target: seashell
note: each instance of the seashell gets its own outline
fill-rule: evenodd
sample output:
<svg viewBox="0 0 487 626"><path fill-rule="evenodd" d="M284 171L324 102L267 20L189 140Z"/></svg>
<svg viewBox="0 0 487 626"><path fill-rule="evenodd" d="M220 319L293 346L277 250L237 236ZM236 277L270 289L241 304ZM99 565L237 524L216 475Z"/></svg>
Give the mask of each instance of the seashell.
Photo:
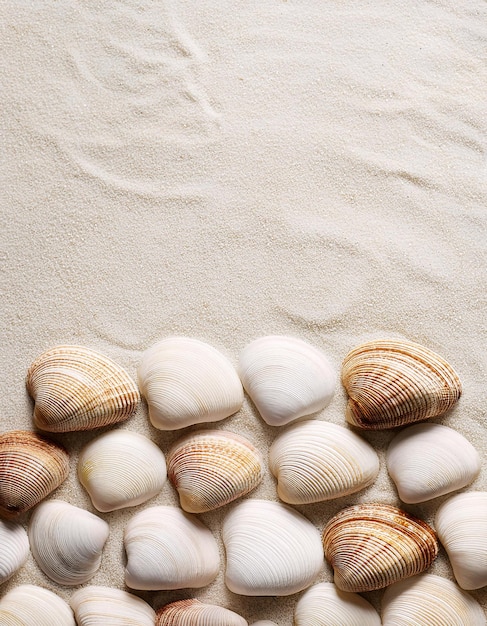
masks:
<svg viewBox="0 0 487 626"><path fill-rule="evenodd" d="M27 559L29 554L29 542L27 533L22 525L19 523L0 520L0 585L7 580L20 569Z"/></svg>
<svg viewBox="0 0 487 626"><path fill-rule="evenodd" d="M382 601L382 622L384 626L409 626L413 625L430 626L485 626L486 620L482 609L478 602L467 593L463 591L453 582L442 577L430 574L422 574L398 582L386 589Z"/></svg>
<svg viewBox="0 0 487 626"><path fill-rule="evenodd" d="M118 589L100 586L89 586L78 590L70 597L70 604L75 614L78 626L154 626L155 620L155 612L149 604L137 596Z"/></svg>
<svg viewBox="0 0 487 626"><path fill-rule="evenodd" d="M234 367L226 357L213 347L196 339L181 337L170 337L158 342L144 352L138 371L139 386L148 403L150 421L154 427L164 430L173 430L204 422L214 422L226 418L239 410L243 401L243 388Z"/></svg>
<svg viewBox="0 0 487 626"><path fill-rule="evenodd" d="M179 494L181 507L186 511L192 513L200 513L216 509L250 492L261 482L263 474L261 455L250 441L233 433L219 430L208 430L189 434L178 441L170 450L167 457L169 479Z"/></svg>
<svg viewBox="0 0 487 626"><path fill-rule="evenodd" d="M446 550L452 566L454 575L460 587L467 590L478 589L487 585L487 492L467 492L452 496L440 506L436 514L435 524L439 539Z"/></svg>
<svg viewBox="0 0 487 626"><path fill-rule="evenodd" d="M243 618L234 612L220 606L203 603L196 599L188 599L174 602L163 607L157 611L155 626L248 626L248 622Z"/></svg>
<svg viewBox="0 0 487 626"><path fill-rule="evenodd" d="M381 626L381 621L377 612L371 604L358 594L341 591L335 584L326 582L317 584L305 591L295 606L294 621L295 626Z"/></svg>
<svg viewBox="0 0 487 626"><path fill-rule="evenodd" d="M290 507L273 501L251 499L238 504L226 517L223 522L222 537L226 552L226 566L225 583L232 592L248 596L285 596L303 590L315 580L324 564L319 532L308 519Z"/></svg>
<svg viewBox="0 0 487 626"><path fill-rule="evenodd" d="M26 383L28 391L35 401L34 422L37 428L52 432L65 432L89 430L117 423L130 417L136 410L140 400L138 389L128 374L118 365L106 356L87 348L79 346L62 345L46 351L33 362L28 371Z"/></svg>
<svg viewBox="0 0 487 626"><path fill-rule="evenodd" d="M270 448L269 455L269 468L277 479L277 492L282 501L292 504L305 504L327 500L354 493L372 484L379 471L379 458L373 447L352 431L331 423L315 420L309 420L291 425L287 430L276 438Z"/></svg>
<svg viewBox="0 0 487 626"><path fill-rule="evenodd" d="M6 432L0 436L0 515L8 519L13 519L30 509L51 493L67 478L69 471L69 455L61 446L32 432L19 430Z"/></svg>
<svg viewBox="0 0 487 626"><path fill-rule="evenodd" d="M102 512L106 512L137 505L148 500L160 492L167 478L166 465L164 455L158 446L145 436L126 430L114 430L103 434L92 441L81 451L78 463L78 479L89 494L95 508Z"/></svg>
<svg viewBox="0 0 487 626"><path fill-rule="evenodd" d="M268 620L259 620L258 622L254 622L251 626L278 626L275 622Z"/></svg>
<svg viewBox="0 0 487 626"><path fill-rule="evenodd" d="M109 534L109 526L105 521L87 511L60 500L51 500L38 505L31 518L28 532L33 555L40 568L49 578L62 585L71 586L83 584L93 577L100 565L101 561L102 551Z"/></svg>
<svg viewBox="0 0 487 626"><path fill-rule="evenodd" d="M463 487L472 482L479 473L481 464L479 455L473 446L457 431L437 423L426 423L411 426L400 432L392 441L389 446L386 459L388 472L395 483L401 500L407 503L417 503L432 499Z"/></svg>
<svg viewBox="0 0 487 626"><path fill-rule="evenodd" d="M345 358L342 368L342 382L349 396L346 414L347 421L353 425L366 429L382 429L395 427L441 415L451 408L459 398L462 390L460 380L451 366L440 356L428 349L416 343L402 340L379 340L366 343L352 350Z"/></svg>
<svg viewBox="0 0 487 626"><path fill-rule="evenodd" d="M238 371L245 389L257 408L265 422L273 426L281 426L302 417L319 411L329 404L334 393L336 377L333 367L324 353L312 345L295 337L279 336L266 336L255 340L246 346L240 354Z"/></svg>
<svg viewBox="0 0 487 626"><path fill-rule="evenodd" d="M185 513L178 508L169 506L159 506L149 508L135 515L129 522L125 530L124 543L127 555L125 578L127 586L139 590L168 590L186 588L199 588L207 585L215 579L219 571L220 561L218 546L210 530L195 517Z"/></svg>
<svg viewBox="0 0 487 626"><path fill-rule="evenodd" d="M28 584L24 584L10 590L0 601L0 623L4 626L76 626L73 614L68 604L54 593L41 587Z"/></svg>
<svg viewBox="0 0 487 626"><path fill-rule="evenodd" d="M329 521L323 532L323 544L326 558L334 569L334 582L341 590L351 592L360 592L380 589L404 578L420 573L428 568L437 555L438 549L437 539L432 528L422 520L418 519L395 507L381 504L359 504L342 510Z"/></svg>

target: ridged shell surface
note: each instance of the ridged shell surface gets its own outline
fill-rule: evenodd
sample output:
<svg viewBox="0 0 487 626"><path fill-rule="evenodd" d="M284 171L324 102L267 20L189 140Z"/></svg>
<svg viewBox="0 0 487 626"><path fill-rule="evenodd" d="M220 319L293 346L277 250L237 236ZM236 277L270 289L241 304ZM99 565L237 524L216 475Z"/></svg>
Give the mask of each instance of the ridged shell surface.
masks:
<svg viewBox="0 0 487 626"><path fill-rule="evenodd" d="M67 478L69 471L69 455L62 447L32 432L19 430L6 432L0 436L0 515L8 519L13 519L32 508L51 493Z"/></svg>
<svg viewBox="0 0 487 626"><path fill-rule="evenodd" d="M438 543L433 529L425 522L395 507L381 504L360 504L343 509L329 521L323 532L323 544L326 558L334 570L334 582L341 590L351 592L361 592L380 589L400 580L420 573L427 569L436 557L438 550Z"/></svg>
<svg viewBox="0 0 487 626"><path fill-rule="evenodd" d="M316 420L294 423L275 439L269 450L269 468L277 479L277 491L281 500L290 504L305 504L333 499L356 492L372 484L379 471L379 458L373 447L352 431L332 423Z"/></svg>
<svg viewBox="0 0 487 626"><path fill-rule="evenodd" d="M235 369L230 361L215 348L199 340L183 337L171 337L158 342L144 352L138 371L139 386L148 404L150 421L154 427L164 430L173 430L204 422L214 422L228 417L239 410L243 401L243 389Z"/></svg>
<svg viewBox="0 0 487 626"><path fill-rule="evenodd" d="M257 339L246 346L240 354L238 371L245 389L265 421L271 426L281 426L299 418L319 411L329 404L334 393L336 382L336 375L330 362L324 353L314 346L298 338L285 336L266 336Z"/></svg>
<svg viewBox="0 0 487 626"><path fill-rule="evenodd" d="M160 492L167 478L166 464L164 455L158 446L145 436L126 430L113 430L98 437L82 449L78 463L78 478L90 496L95 508L102 513L140 504L150 499Z"/></svg>
<svg viewBox="0 0 487 626"><path fill-rule="evenodd" d="M118 589L100 586L88 586L77 591L70 597L70 604L75 614L78 626L154 626L155 620L155 612L149 604L137 596Z"/></svg>
<svg viewBox="0 0 487 626"><path fill-rule="evenodd" d="M167 455L168 471L169 479L179 494L181 507L186 511L192 513L200 513L216 509L250 492L261 482L263 473L261 455L252 443L246 439L231 432L215 430L209 430L189 434L176 442Z"/></svg>
<svg viewBox="0 0 487 626"><path fill-rule="evenodd" d="M7 580L20 569L27 559L29 554L29 542L27 533L24 528L20 523L0 520L0 585Z"/></svg>
<svg viewBox="0 0 487 626"><path fill-rule="evenodd" d="M253 499L249 499L237 505L223 520L222 536L226 551L226 566L225 583L232 592L248 596L283 596L292 594L302 590L314 582L323 567L324 562L319 532L309 520L292 508L277 502Z"/></svg>
<svg viewBox="0 0 487 626"><path fill-rule="evenodd" d="M386 459L388 472L395 483L401 500L407 503L417 503L429 500L464 487L472 482L480 471L481 463L479 455L470 442L458 432L448 427L434 423L412 425L400 432L390 443Z"/></svg>
<svg viewBox="0 0 487 626"><path fill-rule="evenodd" d="M0 625L5 626L76 626L74 616L68 604L54 593L41 587L25 584L14 588L5 595L0 601Z"/></svg>
<svg viewBox="0 0 487 626"><path fill-rule="evenodd" d="M220 561L218 546L210 530L195 517L185 513L178 508L169 506L150 507L135 515L129 522L125 530L124 543L127 555L125 578L127 586L140 590L166 590L186 588L199 588L207 585L215 579L219 571Z"/></svg>
<svg viewBox="0 0 487 626"><path fill-rule="evenodd" d="M451 408L459 399L462 389L458 376L451 366L442 357L425 347L413 342L400 340L379 340L366 343L352 350L345 358L342 368L342 381L349 397L346 414L346 418L352 425L367 429L383 429L395 427L441 415Z"/></svg>
<svg viewBox="0 0 487 626"><path fill-rule="evenodd" d="M243 618L234 612L220 606L203 603L195 599L188 599L171 603L163 607L157 611L155 626L248 626L248 622Z"/></svg>
<svg viewBox="0 0 487 626"><path fill-rule="evenodd" d="M140 398L136 384L120 366L107 357L93 350L81 346L71 345L62 345L48 350L36 359L29 368L26 382L28 391L35 401L34 422L37 428L51 432L65 432L89 430L113 424L127 419L136 411Z"/></svg>

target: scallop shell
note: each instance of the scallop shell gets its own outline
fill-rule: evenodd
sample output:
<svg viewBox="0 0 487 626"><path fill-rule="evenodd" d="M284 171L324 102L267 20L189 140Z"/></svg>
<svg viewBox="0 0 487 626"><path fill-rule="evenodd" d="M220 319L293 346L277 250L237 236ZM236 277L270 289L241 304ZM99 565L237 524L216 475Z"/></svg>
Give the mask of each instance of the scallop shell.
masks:
<svg viewBox="0 0 487 626"><path fill-rule="evenodd" d="M262 459L259 452L249 440L230 432L217 430L208 430L189 434L176 442L169 452L167 458L169 479L179 494L181 507L186 511L192 513L200 513L216 509L252 491L262 481Z"/></svg>
<svg viewBox="0 0 487 626"><path fill-rule="evenodd" d="M281 426L299 418L319 411L330 403L335 390L336 376L333 367L324 353L309 343L293 337L281 336L266 336L255 340L246 346L240 354L238 370L245 389L265 421L271 426Z"/></svg>
<svg viewBox="0 0 487 626"><path fill-rule="evenodd" d="M327 500L354 493L372 484L379 471L379 458L373 447L352 431L331 423L315 420L310 420L292 425L274 440L269 453L269 468L278 481L277 490L280 499L290 504L305 504Z"/></svg>
<svg viewBox="0 0 487 626"><path fill-rule="evenodd" d="M165 457L159 447L145 436L126 430L114 430L99 436L82 449L78 463L78 479L90 495L93 504L98 511L106 512L137 505L149 500L161 491L167 477Z"/></svg>
<svg viewBox="0 0 487 626"><path fill-rule="evenodd" d="M234 367L226 357L213 347L196 339L181 337L171 337L158 342L144 352L138 371L139 386L148 403L150 421L154 427L164 430L173 430L204 422L214 422L226 418L239 410L243 401L243 388Z"/></svg>
<svg viewBox="0 0 487 626"><path fill-rule="evenodd" d="M0 520L0 585L7 580L20 569L27 559L29 554L29 542L27 533L22 525L19 523Z"/></svg>
<svg viewBox="0 0 487 626"><path fill-rule="evenodd" d="M163 607L157 611L155 626L248 626L248 622L243 618L234 612L220 606L203 603L196 599L188 599L174 602Z"/></svg>
<svg viewBox="0 0 487 626"><path fill-rule="evenodd" d="M329 521L323 532L323 544L326 558L334 569L334 582L341 590L351 592L360 592L380 589L393 583L426 570L437 556L438 546L435 534L431 527L423 521L395 507L381 504L360 504L343 509Z"/></svg>
<svg viewBox="0 0 487 626"><path fill-rule="evenodd" d="M324 564L319 532L309 520L292 508L277 502L251 499L238 504L226 517L223 522L222 537L226 552L226 568L225 581L228 588L235 593L248 596L283 596L292 594L302 590L312 584L319 574Z"/></svg>
<svg viewBox="0 0 487 626"><path fill-rule="evenodd" d="M427 348L413 342L400 340L379 340L366 343L352 350L345 358L342 369L342 381L349 396L346 414L347 421L353 425L367 429L382 429L395 427L441 415L453 406L461 395L461 383L453 368L441 357Z"/></svg>
<svg viewBox="0 0 487 626"><path fill-rule="evenodd" d="M411 426L405 429L396 436L389 445L386 459L388 472L395 483L401 500L407 503L417 503L432 499L463 487L471 483L479 473L481 464L479 455L471 443L455 430L436 423L426 423Z"/></svg>
<svg viewBox="0 0 487 626"><path fill-rule="evenodd" d="M52 492L67 478L69 471L69 457L67 452L60 446L32 432L19 430L6 432L0 436L0 515L8 519L13 519L33 507Z"/></svg>
<svg viewBox="0 0 487 626"><path fill-rule="evenodd" d="M195 517L185 513L178 508L169 506L159 506L149 508L135 515L129 522L125 530L124 543L127 555L125 578L127 586L139 590L168 590L184 588L196 588L206 586L215 579L219 571L220 561L218 546L210 530Z"/></svg>
<svg viewBox="0 0 487 626"><path fill-rule="evenodd" d="M75 614L78 626L154 626L155 620L155 612L149 604L137 596L118 589L100 586L88 586L77 591L70 597L70 604Z"/></svg>
<svg viewBox="0 0 487 626"><path fill-rule="evenodd" d="M39 429L52 432L65 432L89 430L113 424L127 419L136 411L140 398L136 385L127 373L118 365L106 356L87 348L79 346L63 345L46 351L33 362L29 369L26 382L28 391L35 401L34 422Z"/></svg>
<svg viewBox="0 0 487 626"><path fill-rule="evenodd" d="M461 588L468 590L478 589L487 585L487 492L467 492L452 496L440 506L436 514L435 523L438 536L447 553L451 563L455 577Z"/></svg>
<svg viewBox="0 0 487 626"><path fill-rule="evenodd" d="M41 587L25 584L11 589L0 601L0 623L4 626L76 626L73 614L67 603L54 593Z"/></svg>

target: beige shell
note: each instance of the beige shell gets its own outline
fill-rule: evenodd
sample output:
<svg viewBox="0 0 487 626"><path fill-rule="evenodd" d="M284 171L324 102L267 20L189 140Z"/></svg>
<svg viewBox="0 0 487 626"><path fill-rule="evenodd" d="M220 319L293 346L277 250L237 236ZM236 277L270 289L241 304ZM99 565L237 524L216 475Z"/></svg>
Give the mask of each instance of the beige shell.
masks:
<svg viewBox="0 0 487 626"><path fill-rule="evenodd" d="M258 621L253 623L251 626L278 626L275 622L268 620L260 620Z"/></svg>
<svg viewBox="0 0 487 626"><path fill-rule="evenodd" d="M334 570L334 582L341 590L351 592L361 592L380 589L400 580L420 573L427 569L436 557L438 550L438 543L433 529L425 522L393 506L378 504L360 504L343 509L329 521L323 532L323 544L326 558Z"/></svg>
<svg viewBox="0 0 487 626"><path fill-rule="evenodd" d="M402 340L379 340L366 343L352 350L345 358L342 368L342 381L349 397L346 414L347 421L353 425L367 429L382 429L395 427L441 415L453 406L459 398L462 390L460 380L451 366L440 356L428 349L416 343Z"/></svg>
<svg viewBox="0 0 487 626"><path fill-rule="evenodd" d="M189 434L176 442L167 454L168 473L169 479L179 494L181 507L187 512L198 513L209 511L222 506L252 491L262 481L262 459L259 452L249 440L230 432L217 430L208 430Z"/></svg>
<svg viewBox="0 0 487 626"><path fill-rule="evenodd" d="M32 508L51 493L67 478L69 471L69 457L67 452L60 446L32 432L19 430L6 432L0 436L0 515L8 519L13 519Z"/></svg>
<svg viewBox="0 0 487 626"><path fill-rule="evenodd" d="M0 601L0 625L5 626L76 626L73 614L68 604L53 592L35 585L25 584L11 589Z"/></svg>
<svg viewBox="0 0 487 626"><path fill-rule="evenodd" d="M243 618L234 612L220 606L203 603L196 599L188 599L174 602L163 607L157 611L155 626L248 626L248 622Z"/></svg>
<svg viewBox="0 0 487 626"><path fill-rule="evenodd" d="M24 528L20 523L0 520L0 585L7 580L20 569L27 559L29 554L29 542L27 533Z"/></svg>
<svg viewBox="0 0 487 626"><path fill-rule="evenodd" d="M52 432L65 432L89 430L113 424L125 420L135 412L141 398L135 383L123 369L109 358L93 350L81 346L63 345L49 350L38 357L29 368L26 382L28 391L35 401L34 422L37 428Z"/></svg>
<svg viewBox="0 0 487 626"><path fill-rule="evenodd" d="M87 586L75 592L70 599L70 604L75 614L78 626L154 626L155 618L155 612L149 604L137 596L118 589L100 586Z"/></svg>

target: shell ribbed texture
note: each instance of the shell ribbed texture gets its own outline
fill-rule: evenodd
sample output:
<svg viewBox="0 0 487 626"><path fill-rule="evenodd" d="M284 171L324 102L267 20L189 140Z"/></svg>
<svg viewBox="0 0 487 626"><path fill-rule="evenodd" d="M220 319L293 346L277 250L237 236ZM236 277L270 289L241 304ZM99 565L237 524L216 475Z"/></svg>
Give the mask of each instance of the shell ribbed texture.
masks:
<svg viewBox="0 0 487 626"><path fill-rule="evenodd" d="M248 626L248 622L243 618L234 612L220 606L203 603L195 599L187 599L168 604L157 611L155 626Z"/></svg>
<svg viewBox="0 0 487 626"><path fill-rule="evenodd" d="M22 525L19 523L0 520L0 585L8 579L24 564L28 557L29 553L29 542L27 533Z"/></svg>
<svg viewBox="0 0 487 626"><path fill-rule="evenodd" d="M88 586L77 591L70 597L70 604L75 614L78 626L154 626L155 620L155 612L150 605L140 598L123 590L100 586Z"/></svg>
<svg viewBox="0 0 487 626"><path fill-rule="evenodd" d="M0 601L0 625L5 626L76 626L73 614L67 603L54 593L41 587L26 584L14 588L5 595Z"/></svg>

